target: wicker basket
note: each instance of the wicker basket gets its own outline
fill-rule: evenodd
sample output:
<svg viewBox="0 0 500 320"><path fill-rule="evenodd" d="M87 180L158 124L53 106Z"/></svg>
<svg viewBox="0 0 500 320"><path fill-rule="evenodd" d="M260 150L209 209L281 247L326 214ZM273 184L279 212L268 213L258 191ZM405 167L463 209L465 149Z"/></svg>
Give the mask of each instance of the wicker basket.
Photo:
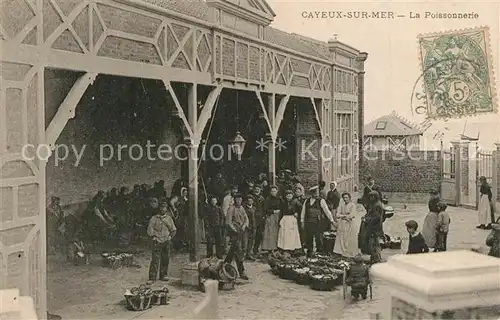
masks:
<svg viewBox="0 0 500 320"><path fill-rule="evenodd" d="M400 250L402 246L402 240L398 238L392 238L389 244L389 248L392 249L396 250Z"/></svg>
<svg viewBox="0 0 500 320"><path fill-rule="evenodd" d="M140 311L145 310L151 307L153 296L153 291L142 285L138 288L132 288L129 292L124 295L126 300L127 305L127 309L133 311Z"/></svg>
<svg viewBox="0 0 500 320"><path fill-rule="evenodd" d="M234 289L235 287L235 281L219 281L218 288L219 286L219 290L225 291L229 291Z"/></svg>
<svg viewBox="0 0 500 320"><path fill-rule="evenodd" d="M218 276L219 270L223 268L224 262L223 260L215 258L212 258L209 263L209 267L208 267L210 274L213 278L216 278Z"/></svg>
<svg viewBox="0 0 500 320"><path fill-rule="evenodd" d="M235 281L239 276L237 269L232 265L228 263L224 263L224 264L220 270L219 269L218 275L219 281L224 282L228 282Z"/></svg>
<svg viewBox="0 0 500 320"><path fill-rule="evenodd" d="M330 231L325 231L322 236L323 240L324 252L332 254L334 250L334 247L336 238L336 234Z"/></svg>
<svg viewBox="0 0 500 320"><path fill-rule="evenodd" d="M301 268L303 269L296 270L297 275L296 280L295 280L297 284L302 285L309 285L311 281L310 270L306 271L304 270L307 268Z"/></svg>
<svg viewBox="0 0 500 320"><path fill-rule="evenodd" d="M167 287L162 288L164 289L158 290L154 290L152 294L152 298L151 305L166 305L168 301L168 293L169 291Z"/></svg>
<svg viewBox="0 0 500 320"><path fill-rule="evenodd" d="M285 265L280 274L280 278L287 280L295 281L298 275L295 269L299 268L299 266L295 264L288 264L286 265Z"/></svg>
<svg viewBox="0 0 500 320"><path fill-rule="evenodd" d="M200 277L206 278L210 278L209 263L209 259L203 259L199 262L198 267L198 272Z"/></svg>
<svg viewBox="0 0 500 320"><path fill-rule="evenodd" d="M335 289L337 281L338 276L331 274L333 275L313 275L311 278L310 288L317 291L332 291Z"/></svg>

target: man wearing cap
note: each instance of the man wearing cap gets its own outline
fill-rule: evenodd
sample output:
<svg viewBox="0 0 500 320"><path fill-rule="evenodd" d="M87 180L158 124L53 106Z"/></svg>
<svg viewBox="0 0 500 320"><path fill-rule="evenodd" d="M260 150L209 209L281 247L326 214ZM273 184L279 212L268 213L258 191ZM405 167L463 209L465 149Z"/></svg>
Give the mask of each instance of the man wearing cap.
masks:
<svg viewBox="0 0 500 320"><path fill-rule="evenodd" d="M263 240L263 236L265 225L266 218L264 214L264 205L265 199L263 195L261 185L256 184L252 190L252 195L254 199L255 217L255 236L253 248L253 254L256 255L259 253L259 249L261 244Z"/></svg>
<svg viewBox="0 0 500 320"><path fill-rule="evenodd" d="M231 186L230 188L226 190L226 194L222 201L222 211L225 218L227 215L228 209L232 206L234 205L234 196L238 191L238 190L237 186ZM222 243L223 251L226 252L227 246L227 238L226 229L224 229L222 233Z"/></svg>
<svg viewBox="0 0 500 320"><path fill-rule="evenodd" d="M244 204L245 211L249 220L249 225L246 232L245 236L244 245L244 252L246 260L255 261L255 259L253 256L253 251L255 238L256 224L255 216L256 208L254 202L254 198L251 194L246 197L245 206Z"/></svg>
<svg viewBox="0 0 500 320"><path fill-rule="evenodd" d="M234 195L234 205L228 209L226 217L226 225L228 229L228 233L230 238L230 247L225 260L226 263L230 263L234 260L236 261L237 267L240 277L245 280L249 280L245 273L243 262L244 262L243 243L245 236L245 232L247 231L249 224L249 220L245 210L242 204L242 195L238 193Z"/></svg>
<svg viewBox="0 0 500 320"><path fill-rule="evenodd" d="M314 242L316 242L316 248L320 253L322 249L322 231L325 229L321 222L325 214L330 224L333 224L333 218L325 200L320 197L319 190L319 186L309 189L310 197L305 201L301 211L301 223L303 227L305 245L307 252L307 256L312 256L314 246Z"/></svg>
<svg viewBox="0 0 500 320"><path fill-rule="evenodd" d="M159 273L159 277L164 281L168 281L168 273L170 249L170 240L174 237L177 230L172 218L168 214L169 211L167 199L161 199L159 206L159 213L152 217L149 223L147 231L148 235L152 237L153 242L152 255L149 271L149 283L156 281Z"/></svg>

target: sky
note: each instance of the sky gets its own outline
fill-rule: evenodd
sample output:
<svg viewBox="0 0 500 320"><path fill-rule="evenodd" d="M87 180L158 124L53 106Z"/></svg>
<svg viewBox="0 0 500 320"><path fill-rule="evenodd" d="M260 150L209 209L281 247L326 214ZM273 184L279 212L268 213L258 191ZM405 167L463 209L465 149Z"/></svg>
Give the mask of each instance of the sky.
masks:
<svg viewBox="0 0 500 320"><path fill-rule="evenodd" d="M500 83L499 69L500 25L500 3L496 2L453 3L449 1L433 2L414 1L410 2L386 2L378 1L366 2L350 1L352 2L301 0L286 1L282 0L267 0L269 4L277 14L271 26L291 33L295 33L325 41L337 35L338 40L368 53L368 58L365 64L365 124L394 110L400 115L415 123L424 122L424 116L413 115L410 100L415 83L421 74L417 36L424 33L488 26L490 30L491 48L491 59L496 77L496 97L498 102ZM446 121L435 121L424 135L424 140L429 145L438 143L431 138L438 132L444 133L443 140L445 144L457 138L463 132L471 137L480 134L480 143L482 148L488 150L493 149L495 141L500 141L500 118L498 113ZM302 18L303 13L315 11L393 11L397 15L402 14L406 17L388 20L378 19L320 19ZM437 19L409 19L410 12L414 15L420 13L422 17L426 12L477 13L480 18L465 20Z"/></svg>

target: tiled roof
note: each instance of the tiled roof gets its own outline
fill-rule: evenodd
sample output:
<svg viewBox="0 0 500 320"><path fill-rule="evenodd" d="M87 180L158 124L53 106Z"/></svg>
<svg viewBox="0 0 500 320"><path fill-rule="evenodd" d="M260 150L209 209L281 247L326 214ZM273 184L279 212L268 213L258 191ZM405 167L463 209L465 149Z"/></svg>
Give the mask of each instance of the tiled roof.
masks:
<svg viewBox="0 0 500 320"><path fill-rule="evenodd" d="M391 114L380 117L369 123L364 126L364 136L399 136L422 135L424 131L418 125L414 124L398 115L394 110Z"/></svg>
<svg viewBox="0 0 500 320"><path fill-rule="evenodd" d="M142 2L157 6L158 7L170 10L196 18L203 20L208 21L208 10L209 8L206 2L202 0L141 0Z"/></svg>
<svg viewBox="0 0 500 320"><path fill-rule="evenodd" d="M306 37L288 33L271 27L266 27L264 33L264 40L305 54L324 59L329 59L327 55L324 54L324 48L318 49L318 45L313 43L312 41L318 41L319 40L311 39ZM307 43L305 39L310 39L312 42ZM326 48L326 42L325 45Z"/></svg>
<svg viewBox="0 0 500 320"><path fill-rule="evenodd" d="M308 55L319 58L329 60L329 56L327 43L318 40L295 34L291 34L271 27L266 27L264 33L264 40L302 53ZM208 21L208 16L209 6L205 1L201 0L140 0L145 3L146 3L203 20Z"/></svg>

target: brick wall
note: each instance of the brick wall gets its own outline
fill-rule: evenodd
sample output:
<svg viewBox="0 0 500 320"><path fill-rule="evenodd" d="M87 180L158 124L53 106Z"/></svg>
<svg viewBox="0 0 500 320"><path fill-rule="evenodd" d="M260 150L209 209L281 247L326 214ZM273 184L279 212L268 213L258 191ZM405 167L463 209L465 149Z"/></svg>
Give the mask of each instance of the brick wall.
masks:
<svg viewBox="0 0 500 320"><path fill-rule="evenodd" d="M372 176L383 193L404 193L427 194L431 190L439 190L442 175L441 170L441 156L440 151L413 151L405 153L394 153L387 151L365 151L365 156L361 170L361 184L364 185L368 176Z"/></svg>
<svg viewBox="0 0 500 320"><path fill-rule="evenodd" d="M80 152L86 144L80 163L75 168L76 158L74 152L70 151L68 158L57 163L55 154L48 160L46 172L47 178L47 197L54 196L60 196L63 204L76 203L87 200L99 190L108 190L113 187L128 186L145 183L150 184L161 179L165 180L169 192L174 181L180 176L180 162L174 159L170 160L159 160L153 147L148 160L146 144L149 138L146 134L134 133L124 133L119 126L126 125L117 119L121 109L125 109L122 101L118 99L118 95L126 95L127 90L132 90L127 84L129 80L122 78L114 78L122 81L113 82L111 77L103 78L98 78L94 84L94 88L88 89L77 108L75 118L70 120L57 141L59 145L63 144ZM69 74L55 73L49 71L46 77L46 106L48 114L53 114L59 104L71 87L74 79L62 78ZM164 107L164 125L151 143L161 143L170 145L173 149L181 141L176 122L169 121L170 111L169 107ZM109 127L105 132L95 129L97 119L103 117L99 110L103 108L113 108L108 119ZM99 157L100 145L109 144L113 145L115 154L109 161L105 161L101 167ZM142 98L137 102L126 98L131 103L137 103L138 113L137 121L141 121L140 109L147 110L146 104L155 103L162 105L164 101L153 101ZM133 160L139 157L139 147L133 147L131 156L127 149L122 150L120 160L117 148L118 144L129 146L133 144L140 145L144 153L143 157L139 160ZM144 82L145 90L150 90L149 96L154 93L150 86ZM104 148L104 156L109 156L109 148ZM63 149L59 149L59 154L63 156Z"/></svg>
<svg viewBox="0 0 500 320"><path fill-rule="evenodd" d="M297 172L301 177L305 186L312 186L318 183L318 173L320 172L319 163L319 150L321 143L319 129L312 106L304 100L299 103L297 122L298 120L297 131ZM310 148L311 143L315 143Z"/></svg>

